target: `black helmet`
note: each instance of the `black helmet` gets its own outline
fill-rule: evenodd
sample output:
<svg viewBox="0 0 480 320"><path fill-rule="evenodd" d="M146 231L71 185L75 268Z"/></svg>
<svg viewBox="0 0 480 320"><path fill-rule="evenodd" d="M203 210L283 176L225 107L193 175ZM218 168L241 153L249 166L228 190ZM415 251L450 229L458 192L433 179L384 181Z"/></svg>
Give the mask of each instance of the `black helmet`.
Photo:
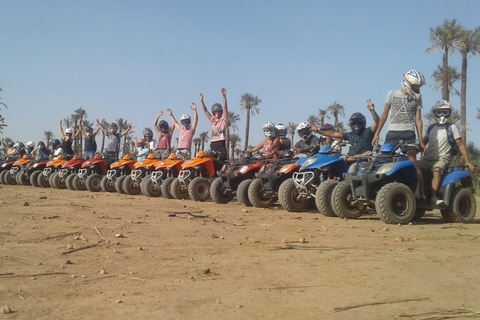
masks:
<svg viewBox="0 0 480 320"><path fill-rule="evenodd" d="M14 147L14 143L12 142L10 142L7 144L8 148L13 148Z"/></svg>
<svg viewBox="0 0 480 320"><path fill-rule="evenodd" d="M43 141L39 141L38 144L38 148L41 149L45 149L46 147L45 143Z"/></svg>
<svg viewBox="0 0 480 320"><path fill-rule="evenodd" d="M162 120L160 120L157 125L158 129L163 133L165 134L169 132L170 128L167 122L168 121Z"/></svg>
<svg viewBox="0 0 480 320"><path fill-rule="evenodd" d="M216 112L221 112L219 113L223 114L223 108L221 104L217 103L215 103L214 105L213 103L211 110L212 108L212 113L214 116Z"/></svg>
<svg viewBox="0 0 480 320"><path fill-rule="evenodd" d="M357 112L353 114L352 115L349 120L349 125L353 132L358 135L362 134L366 127L366 119L364 115L361 113Z"/></svg>
<svg viewBox="0 0 480 320"><path fill-rule="evenodd" d="M89 126L87 126L84 131L88 134L86 135L92 135L93 133L93 128Z"/></svg>
<svg viewBox="0 0 480 320"><path fill-rule="evenodd" d="M57 149L55 148L61 145L61 143L58 139L54 139L56 140L53 140L52 144L52 148L55 149Z"/></svg>
<svg viewBox="0 0 480 320"><path fill-rule="evenodd" d="M144 137L153 137L153 133L152 130L147 128L147 130L146 128L143 132ZM168 127L168 124L167 125Z"/></svg>

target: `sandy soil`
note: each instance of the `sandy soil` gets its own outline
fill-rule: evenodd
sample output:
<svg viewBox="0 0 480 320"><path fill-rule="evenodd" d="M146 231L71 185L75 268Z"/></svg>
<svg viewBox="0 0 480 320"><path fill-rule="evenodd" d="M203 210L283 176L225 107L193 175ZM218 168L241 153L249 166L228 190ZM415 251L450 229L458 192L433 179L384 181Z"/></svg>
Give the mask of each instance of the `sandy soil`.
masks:
<svg viewBox="0 0 480 320"><path fill-rule="evenodd" d="M422 222L404 226L386 225L374 216L365 216L357 220L343 220L310 213L288 213L278 206L268 209L244 208L235 202L225 205L115 194L80 192L19 186L0 186L0 306L8 306L10 313L0 315L0 319L398 319L432 319L427 316L480 312L480 224L445 224L439 212L427 213Z"/></svg>

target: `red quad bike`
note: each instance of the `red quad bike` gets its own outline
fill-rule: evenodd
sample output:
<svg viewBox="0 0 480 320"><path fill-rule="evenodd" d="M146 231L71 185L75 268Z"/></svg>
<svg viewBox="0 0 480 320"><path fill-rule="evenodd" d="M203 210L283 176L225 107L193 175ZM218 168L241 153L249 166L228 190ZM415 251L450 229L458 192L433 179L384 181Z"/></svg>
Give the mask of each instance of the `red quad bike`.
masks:
<svg viewBox="0 0 480 320"><path fill-rule="evenodd" d="M170 189L171 194L177 199L185 199L189 196L193 201L206 201L210 196L210 184L213 178L217 177L216 171L221 169L223 165L220 161L217 160L217 154L212 151L205 152L199 151L196 156L196 157L183 163L182 169L179 173L179 177L172 181Z"/></svg>
<svg viewBox="0 0 480 320"><path fill-rule="evenodd" d="M4 185L8 183L5 181L5 177L6 175L9 171L15 161L16 160L10 159L3 162L0 167L0 183Z"/></svg>
<svg viewBox="0 0 480 320"><path fill-rule="evenodd" d="M59 170L63 164L67 162L68 160L61 155L60 155L47 162L46 166L42 172L42 174L38 175L37 183L39 187L44 187L42 188L50 187L53 183L53 181L51 181L53 174Z"/></svg>
<svg viewBox="0 0 480 320"><path fill-rule="evenodd" d="M40 187L38 183L38 176L42 174L45 167L49 160L49 159L50 158L46 157L44 158L31 163L25 168L24 173L28 178L30 182L31 185L35 187Z"/></svg>
<svg viewBox="0 0 480 320"><path fill-rule="evenodd" d="M24 170L22 169L34 160L25 154L23 157L17 160L13 163L11 168L5 173L4 180L6 184L13 185L19 184L22 185L27 185L30 183L29 182L21 172ZM19 178L20 176L20 180L19 182Z"/></svg>
<svg viewBox="0 0 480 320"><path fill-rule="evenodd" d="M116 192L123 193L122 184L125 177L131 173L134 168L135 160L131 159L131 155L125 155L123 158L111 164L109 169L106 175L102 177L101 184L101 189L105 192Z"/></svg>
<svg viewBox="0 0 480 320"><path fill-rule="evenodd" d="M76 155L73 158L63 164L59 170L53 174L51 179L52 183L52 187L59 189L65 189L67 188L71 190L75 190L73 183L73 179L75 178L75 174L77 173L81 166L86 160Z"/></svg>
<svg viewBox="0 0 480 320"><path fill-rule="evenodd" d="M264 156L256 157L247 151L241 160L233 160L226 163L220 171L219 176L212 183L210 187L210 195L213 201L217 203L224 204L230 202L236 194L238 203L248 206L252 206L252 205L248 198L248 189L256 174L261 168L265 162Z"/></svg>
<svg viewBox="0 0 480 320"><path fill-rule="evenodd" d="M102 178L106 175L109 165L112 161L104 158L99 155L95 155L94 158L88 160L83 163L81 168L75 178L73 178L73 184L76 190L87 190L91 192L97 192L101 191L101 182Z"/></svg>
<svg viewBox="0 0 480 320"><path fill-rule="evenodd" d="M149 179L144 179L141 184L142 192L146 195L152 197L156 197L162 195L167 199L174 199L170 191L171 182L178 177L179 173L182 169L183 160L179 158L175 158L175 154L171 154L166 160L155 165L155 171L153 171Z"/></svg>
<svg viewBox="0 0 480 320"><path fill-rule="evenodd" d="M150 178L150 174L154 171L155 164L163 162L163 160L159 159L155 159L153 154L150 154L145 160L137 161L135 164L135 169L131 171L131 174L126 176L123 181L122 188L124 193L131 195L138 195L141 191L141 183L143 179Z"/></svg>

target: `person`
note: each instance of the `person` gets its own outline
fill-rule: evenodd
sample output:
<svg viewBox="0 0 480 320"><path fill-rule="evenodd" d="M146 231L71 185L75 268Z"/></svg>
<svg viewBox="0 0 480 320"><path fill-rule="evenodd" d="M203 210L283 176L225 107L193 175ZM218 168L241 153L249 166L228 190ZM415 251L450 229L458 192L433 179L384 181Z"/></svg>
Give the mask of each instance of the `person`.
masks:
<svg viewBox="0 0 480 320"><path fill-rule="evenodd" d="M405 148L409 160L416 164L420 186L420 196L422 201L426 202L423 180L423 175L417 163L416 158L417 152L423 152L425 148L422 137L423 124L421 115L422 103L422 98L420 92L420 88L426 83L423 74L413 69L411 69L404 74L402 78L400 90L393 90L388 92L383 113L382 114L376 132L372 141L372 146L379 142L379 135L389 116L390 118L387 135L386 133L385 143L395 146L401 141L407 144L412 144L416 143L415 128L417 132L419 141L419 147L409 147Z"/></svg>
<svg viewBox="0 0 480 320"><path fill-rule="evenodd" d="M170 127L167 121L163 120L158 121L163 114L162 110L157 116L154 123L155 130L157 131L159 137L159 141L155 149L154 154L155 158L160 159L167 159L171 152L171 140L175 127L173 125Z"/></svg>
<svg viewBox="0 0 480 320"><path fill-rule="evenodd" d="M43 141L39 141L37 145L36 153L37 157L37 160L41 160L47 158L49 158L52 154L52 152L48 149Z"/></svg>
<svg viewBox="0 0 480 320"><path fill-rule="evenodd" d="M281 123L280 123L275 126L276 136L278 137L279 141L279 153L280 153L286 150L290 150L292 148L291 144L291 140L286 136L287 131L285 125Z"/></svg>
<svg viewBox="0 0 480 320"><path fill-rule="evenodd" d="M191 121L191 117L187 114L183 114L180 119L180 125L176 120L172 113L171 109L166 109L171 118L173 125L180 131L178 143L177 147L176 156L184 160L188 160L191 159L191 150L192 140L195 133L198 121L198 116L195 103L191 102L191 107L194 113L194 120L192 125Z"/></svg>
<svg viewBox="0 0 480 320"><path fill-rule="evenodd" d="M263 127L263 132L266 139L265 139L257 146L246 151L252 153L261 149L263 153L267 159L278 159L279 155L278 153L279 147L280 142L278 137L276 137L275 130L275 125L271 122L266 122Z"/></svg>
<svg viewBox="0 0 480 320"><path fill-rule="evenodd" d="M35 147L35 143L32 141L28 141L24 149L25 153L23 154L33 158L34 157L35 157L36 150Z"/></svg>
<svg viewBox="0 0 480 320"><path fill-rule="evenodd" d="M427 133L423 139L423 143L427 146L424 156L418 163L421 168L431 170L433 175L431 183L432 195L430 200L431 204L444 205L444 200L437 198L437 194L440 187L442 173L452 161L452 152L456 144L460 153L465 161L465 165L469 167L471 173L475 169L470 160L464 143L461 137L459 128L454 123L447 123L448 119L452 113L452 109L448 101L444 100L440 100L435 103L432 109L436 123L430 126Z"/></svg>
<svg viewBox="0 0 480 320"><path fill-rule="evenodd" d="M296 154L303 153L308 153L316 146L320 145L321 141L317 136L315 136L311 130L312 126L309 122L302 122L297 126L296 131L300 138L300 139L291 150L293 152Z"/></svg>
<svg viewBox="0 0 480 320"><path fill-rule="evenodd" d="M18 150L14 149L14 145L15 145L13 141L11 141L7 143L5 143L4 139L1 139L1 143L3 147L6 157L7 158L11 157L13 154L17 152L17 151Z"/></svg>
<svg viewBox="0 0 480 320"><path fill-rule="evenodd" d="M223 99L223 109L221 104L217 103L214 103L211 108L212 114L208 111L204 103L204 97L202 93L200 93L200 99L204 113L212 125L211 141L210 148L217 153L219 160L223 162L227 159L226 141L227 131L229 126L228 111L226 93L226 89L222 87L221 92Z"/></svg>
<svg viewBox="0 0 480 320"><path fill-rule="evenodd" d="M53 153L53 157L59 157L57 156L62 155L62 157L64 153L63 152L62 145L60 141L61 140L56 139L54 141L53 139L52 145Z"/></svg>
<svg viewBox="0 0 480 320"><path fill-rule="evenodd" d="M148 149L148 152L149 154L154 152L155 147L155 143L153 139L153 133L151 129L150 128L146 128L143 132L145 143Z"/></svg>
<svg viewBox="0 0 480 320"><path fill-rule="evenodd" d="M79 130L85 138L84 142L84 146L85 154L86 158L89 159L93 158L97 150L97 146L95 138L98 133L100 129L99 125L95 131L94 132L92 127L88 126L84 129L82 126L82 118L79 118L78 124L79 128Z"/></svg>
<svg viewBox="0 0 480 320"><path fill-rule="evenodd" d="M60 130L62 138L62 146L63 154L66 156L73 156L74 152L72 148L73 141L77 138L80 132L81 131L77 131L77 133L73 134L73 129L69 128L65 129L65 131L64 131L62 126L63 120L60 120Z"/></svg>
<svg viewBox="0 0 480 320"><path fill-rule="evenodd" d="M145 160L149 150L147 147L145 140L143 139L137 140L139 139L135 138L135 147L138 161Z"/></svg>
<svg viewBox="0 0 480 320"><path fill-rule="evenodd" d="M332 126L329 127L325 126L319 130L312 125L312 131L327 137L327 144L331 145L331 141L328 139L339 139L348 141L351 145L345 157L348 162L356 161L356 158L363 157L369 155L373 149L372 140L379 124L379 117L375 110L375 107L369 98L367 101L367 108L370 112L373 119L373 123L370 127L366 127L366 118L361 112L356 112L352 114L349 120L349 126L352 131L342 133L334 131Z"/></svg>
<svg viewBox="0 0 480 320"><path fill-rule="evenodd" d="M106 122L103 118L101 122L97 118L97 123L99 127L108 138L106 150L107 159L111 160L116 161L118 158L121 138L127 134L131 130L132 126L130 123L127 127L121 134L117 132L118 130L118 125L115 123L109 123L109 132L101 125Z"/></svg>

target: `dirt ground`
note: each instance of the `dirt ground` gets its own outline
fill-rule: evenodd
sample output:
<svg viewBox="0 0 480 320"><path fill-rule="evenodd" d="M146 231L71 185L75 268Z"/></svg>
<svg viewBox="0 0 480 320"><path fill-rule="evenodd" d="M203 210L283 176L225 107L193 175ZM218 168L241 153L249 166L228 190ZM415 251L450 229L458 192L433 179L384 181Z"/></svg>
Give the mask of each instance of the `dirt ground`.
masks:
<svg viewBox="0 0 480 320"><path fill-rule="evenodd" d="M234 202L224 205L138 196L36 188L29 186L0 186L0 304L3 308L0 319L446 319L451 316L463 318L480 311L480 224L443 223L439 212L428 213L421 222L402 226L385 224L373 215L354 220L344 220L311 213L288 213L278 206L269 209L245 208Z"/></svg>

